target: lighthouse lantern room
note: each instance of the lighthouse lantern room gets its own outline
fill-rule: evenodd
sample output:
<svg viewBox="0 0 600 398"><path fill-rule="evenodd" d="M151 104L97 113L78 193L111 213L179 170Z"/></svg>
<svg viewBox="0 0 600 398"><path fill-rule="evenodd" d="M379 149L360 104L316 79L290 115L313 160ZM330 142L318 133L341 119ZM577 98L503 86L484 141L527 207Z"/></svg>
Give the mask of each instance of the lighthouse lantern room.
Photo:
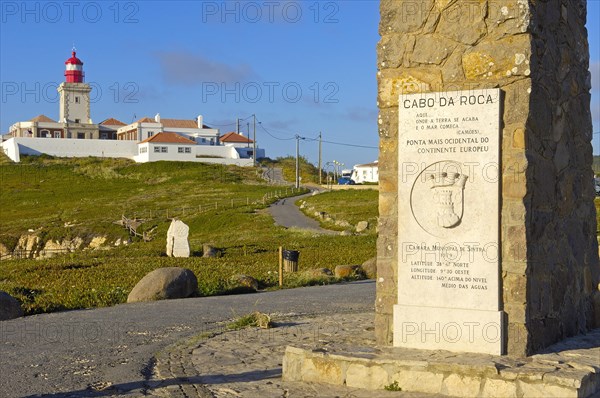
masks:
<svg viewBox="0 0 600 398"><path fill-rule="evenodd" d="M72 57L65 61L66 69L64 74L66 78L66 82L71 83L83 83L84 81L83 62L76 57L76 52L74 48L72 52Z"/></svg>

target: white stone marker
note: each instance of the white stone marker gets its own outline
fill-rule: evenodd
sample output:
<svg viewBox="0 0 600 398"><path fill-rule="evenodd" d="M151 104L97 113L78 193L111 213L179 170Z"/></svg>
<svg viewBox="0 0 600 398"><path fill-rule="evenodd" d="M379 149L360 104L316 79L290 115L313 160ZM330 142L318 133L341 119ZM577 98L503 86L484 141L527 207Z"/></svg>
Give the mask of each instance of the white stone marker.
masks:
<svg viewBox="0 0 600 398"><path fill-rule="evenodd" d="M189 257L190 251L188 240L189 228L186 224L179 220L173 219L172 223L171 223L167 233L167 241L166 254L170 257Z"/></svg>
<svg viewBox="0 0 600 398"><path fill-rule="evenodd" d="M499 272L499 228L500 210L499 206L500 112L500 89L491 89L404 95L400 95L399 112L398 257L398 304L394 306L394 346L424 349L441 349L460 352L503 354L503 314L500 307Z"/></svg>

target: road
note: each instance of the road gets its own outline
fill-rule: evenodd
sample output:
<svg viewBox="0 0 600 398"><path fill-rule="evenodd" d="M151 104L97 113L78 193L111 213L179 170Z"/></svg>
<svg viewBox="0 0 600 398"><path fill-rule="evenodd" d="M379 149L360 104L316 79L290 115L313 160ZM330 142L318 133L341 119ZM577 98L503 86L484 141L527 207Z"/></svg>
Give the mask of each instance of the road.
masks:
<svg viewBox="0 0 600 398"><path fill-rule="evenodd" d="M255 311L273 314L304 315L374 311L375 281L359 282L284 290L243 295L206 297L119 305L114 307L36 315L13 320L0 322L0 397L44 396L59 397L85 396L80 393L95 384L110 383L132 393L143 393L150 375L154 356L169 345L209 330L222 328L222 322Z"/></svg>
<svg viewBox="0 0 600 398"><path fill-rule="evenodd" d="M295 204L298 200L312 195L312 193L279 200L269 207L268 210L274 219L276 224L287 228L294 227L308 230L322 234L338 235L339 232L321 228L317 221L304 215Z"/></svg>

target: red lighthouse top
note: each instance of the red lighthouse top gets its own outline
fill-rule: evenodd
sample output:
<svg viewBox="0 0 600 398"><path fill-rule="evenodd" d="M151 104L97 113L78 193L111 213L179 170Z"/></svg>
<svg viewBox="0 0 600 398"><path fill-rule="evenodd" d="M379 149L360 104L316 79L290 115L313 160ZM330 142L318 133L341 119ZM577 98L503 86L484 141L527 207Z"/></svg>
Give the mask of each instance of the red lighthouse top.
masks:
<svg viewBox="0 0 600 398"><path fill-rule="evenodd" d="M72 57L65 61L66 68L64 74L66 78L66 82L71 83L82 83L84 80L83 63L81 60L76 57L76 52L74 49L72 52Z"/></svg>

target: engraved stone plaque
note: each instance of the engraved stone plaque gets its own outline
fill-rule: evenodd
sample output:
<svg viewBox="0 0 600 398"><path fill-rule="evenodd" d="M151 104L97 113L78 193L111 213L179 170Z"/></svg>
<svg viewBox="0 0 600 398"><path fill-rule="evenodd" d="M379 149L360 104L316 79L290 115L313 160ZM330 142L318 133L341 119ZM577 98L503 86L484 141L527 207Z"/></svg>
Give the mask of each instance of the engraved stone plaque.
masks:
<svg viewBox="0 0 600 398"><path fill-rule="evenodd" d="M499 285L500 155L500 89L491 89L404 95L399 98L398 173L399 177L398 228L398 303L394 308L394 345L403 347L497 354L501 354L503 349L502 316Z"/></svg>

